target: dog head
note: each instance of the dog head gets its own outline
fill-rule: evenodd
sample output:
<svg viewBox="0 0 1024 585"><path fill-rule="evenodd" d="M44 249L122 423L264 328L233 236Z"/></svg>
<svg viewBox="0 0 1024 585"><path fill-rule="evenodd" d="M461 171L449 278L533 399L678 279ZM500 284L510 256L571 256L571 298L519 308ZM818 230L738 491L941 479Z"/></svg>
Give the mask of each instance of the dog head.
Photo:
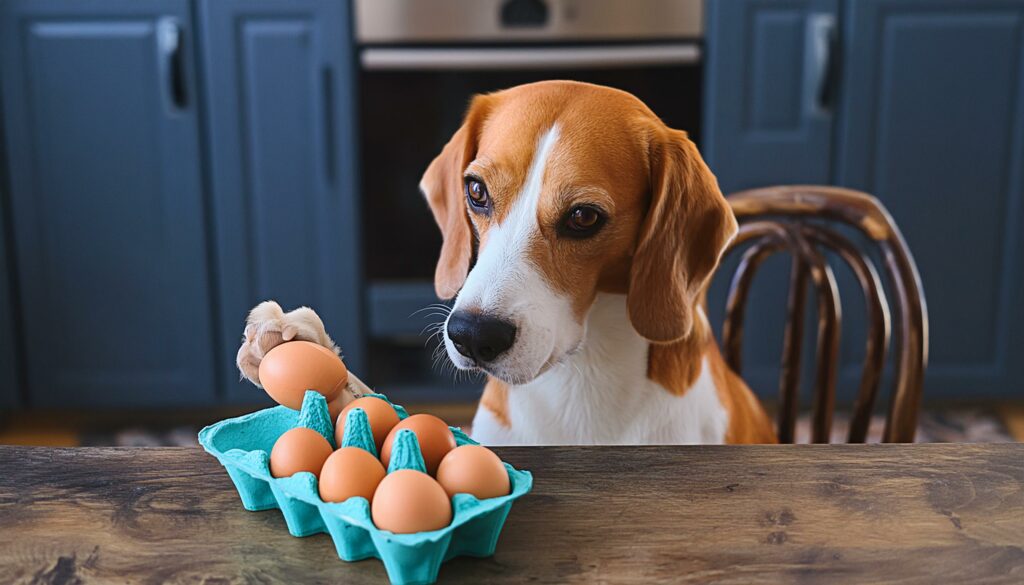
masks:
<svg viewBox="0 0 1024 585"><path fill-rule="evenodd" d="M579 347L585 336L586 316L598 292L625 293L633 329L652 342L665 343L685 338L692 330L696 305L726 246L737 231L735 218L704 161L685 132L669 129L636 97L615 89L574 82L556 81L525 85L473 99L462 126L426 171L420 185L445 239L435 274L436 292L443 299L457 298L445 327L444 343L451 360L459 369L480 369L510 384L527 383Z"/></svg>

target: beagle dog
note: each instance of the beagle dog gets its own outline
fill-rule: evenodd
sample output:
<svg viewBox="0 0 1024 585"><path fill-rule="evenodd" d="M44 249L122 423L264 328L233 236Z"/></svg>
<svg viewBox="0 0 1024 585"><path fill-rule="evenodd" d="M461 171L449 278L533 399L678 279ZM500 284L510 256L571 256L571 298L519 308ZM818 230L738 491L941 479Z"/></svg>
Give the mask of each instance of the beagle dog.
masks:
<svg viewBox="0 0 1024 585"><path fill-rule="evenodd" d="M567 81L545 81L474 97L461 126L427 170L420 185L444 238L434 279L438 297L455 300L443 326L443 344L455 368L485 372L489 378L472 425L472 437L485 444L609 444L764 443L776 441L770 419L744 382L728 368L718 350L703 307L705 291L722 254L738 230L736 220L715 179L686 133L669 128L635 96L612 88ZM271 345L286 337L306 338L333 347L318 318L307 309L295 318L263 305L253 310L238 363L249 379L263 352L263 335Z"/></svg>

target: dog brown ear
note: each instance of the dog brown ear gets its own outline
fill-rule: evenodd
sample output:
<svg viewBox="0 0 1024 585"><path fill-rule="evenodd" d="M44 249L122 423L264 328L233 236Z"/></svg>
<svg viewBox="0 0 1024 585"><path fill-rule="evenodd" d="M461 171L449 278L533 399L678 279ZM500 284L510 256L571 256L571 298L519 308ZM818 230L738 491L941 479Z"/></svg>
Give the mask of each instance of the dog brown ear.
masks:
<svg viewBox="0 0 1024 585"><path fill-rule="evenodd" d="M473 234L464 199L463 173L476 154L479 129L483 121L487 107L487 96L477 96L471 103L463 123L440 153L432 162L421 179L420 186L443 236L443 243L435 273L435 289L439 298L449 299L455 296L464 283L469 271L473 252Z"/></svg>
<svg viewBox="0 0 1024 585"><path fill-rule="evenodd" d="M707 286L723 252L736 233L737 223L731 208L719 189L716 179L685 132L660 128L650 149L651 199L647 215L641 227L632 263L627 301L631 321L637 332L652 342L667 343L687 337L692 330L697 302Z"/></svg>

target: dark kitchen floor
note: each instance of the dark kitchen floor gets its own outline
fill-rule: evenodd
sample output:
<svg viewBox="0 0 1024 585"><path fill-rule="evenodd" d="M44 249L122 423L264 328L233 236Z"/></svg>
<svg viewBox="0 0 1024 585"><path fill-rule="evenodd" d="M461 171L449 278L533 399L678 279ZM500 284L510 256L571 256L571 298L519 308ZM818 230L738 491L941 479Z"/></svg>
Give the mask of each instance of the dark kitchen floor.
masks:
<svg viewBox="0 0 1024 585"><path fill-rule="evenodd" d="M90 416L74 413L27 413L10 417L0 424L0 444L67 446L144 446L195 445L198 429L210 422L237 415L243 411L225 411L216 413L184 413L172 415L158 415L154 413ZM1024 441L1024 404L993 404L964 407L947 407L926 408L922 414L917 435L917 442L1003 442ZM428 412L438 415L454 426L460 426L468 431L475 404L406 404L411 413ZM835 442L841 442L846 429L847 417L841 411L835 419L833 437ZM869 442L879 442L883 421L880 417L872 423ZM806 442L809 432L808 420L804 415L798 424L798 441ZM135 421L130 424L123 423L125 419Z"/></svg>

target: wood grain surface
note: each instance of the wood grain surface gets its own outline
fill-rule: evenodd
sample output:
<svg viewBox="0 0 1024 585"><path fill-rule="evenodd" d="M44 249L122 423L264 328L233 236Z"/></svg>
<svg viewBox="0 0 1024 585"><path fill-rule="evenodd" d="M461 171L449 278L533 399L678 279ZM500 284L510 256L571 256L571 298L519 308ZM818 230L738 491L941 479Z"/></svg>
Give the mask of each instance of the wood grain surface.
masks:
<svg viewBox="0 0 1024 585"><path fill-rule="evenodd" d="M1024 444L948 445L871 445L711 447L593 447L496 449L504 460L535 473L535 490L514 505L494 557L487 559L456 559L442 566L439 582L494 583L643 583L663 581L693 583L1024 583ZM376 559L349 564L338 559L326 534L299 539L289 536L279 511L245 512L226 474L214 458L197 449L54 448L0 447L0 583L387 583L383 567Z"/></svg>

